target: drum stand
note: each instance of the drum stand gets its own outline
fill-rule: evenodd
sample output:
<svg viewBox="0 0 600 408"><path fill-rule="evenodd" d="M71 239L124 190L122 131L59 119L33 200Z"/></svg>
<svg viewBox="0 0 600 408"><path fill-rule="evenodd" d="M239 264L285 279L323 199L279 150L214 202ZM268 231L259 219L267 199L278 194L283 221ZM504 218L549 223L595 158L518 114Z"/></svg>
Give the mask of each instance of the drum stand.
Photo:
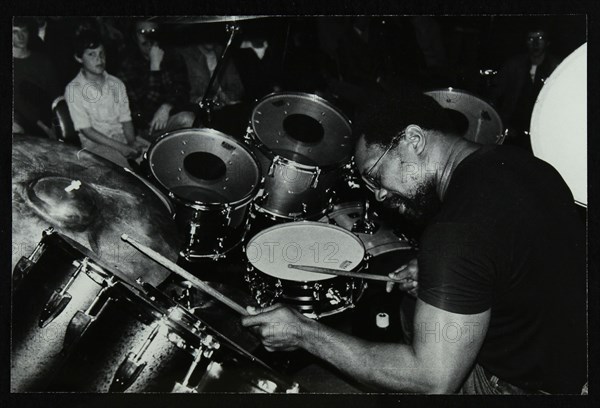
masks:
<svg viewBox="0 0 600 408"><path fill-rule="evenodd" d="M234 23L226 25L226 30L229 35L227 43L220 56L216 66L211 76L205 92L201 102L199 102L200 111L193 123L194 128L200 127L202 125L210 128L212 123L212 113L215 103L216 91L213 91L214 84L219 76L225 63L226 57L236 35L240 30L239 24Z"/></svg>

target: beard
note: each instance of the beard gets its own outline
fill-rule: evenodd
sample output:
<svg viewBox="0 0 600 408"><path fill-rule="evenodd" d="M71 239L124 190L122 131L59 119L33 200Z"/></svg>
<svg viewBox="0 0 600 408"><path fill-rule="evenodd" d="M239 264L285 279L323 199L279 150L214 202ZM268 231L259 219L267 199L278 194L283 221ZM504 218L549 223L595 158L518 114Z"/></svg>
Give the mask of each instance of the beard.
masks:
<svg viewBox="0 0 600 408"><path fill-rule="evenodd" d="M400 214L416 226L423 227L428 224L435 215L439 212L442 203L437 194L434 182L430 181L419 186L413 197L405 197L391 191L383 203L384 206L391 209L399 209L404 207L404 211Z"/></svg>

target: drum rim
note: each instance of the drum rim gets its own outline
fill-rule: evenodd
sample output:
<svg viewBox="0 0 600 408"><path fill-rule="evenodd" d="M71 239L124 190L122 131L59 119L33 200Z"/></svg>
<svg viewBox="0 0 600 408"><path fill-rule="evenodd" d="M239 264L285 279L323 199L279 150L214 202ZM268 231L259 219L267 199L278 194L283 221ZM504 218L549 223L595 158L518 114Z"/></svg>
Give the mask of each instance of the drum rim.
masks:
<svg viewBox="0 0 600 408"><path fill-rule="evenodd" d="M292 164L300 168L310 169L313 168L320 168L323 170L335 169L341 167L351 159L354 155L353 153L347 158L326 166L311 166L302 164L275 153L270 148L265 145L258 135L255 125L255 114L259 106L268 100L280 96L296 96L320 102L333 110L348 124L351 134L354 134L353 129L352 122L343 111L328 100L318 95L305 92L273 92L266 95L256 102L250 116L250 127L251 131L249 133L253 142L256 146L266 157L272 161L276 155L286 159L288 163Z"/></svg>
<svg viewBox="0 0 600 408"><path fill-rule="evenodd" d="M248 246L255 242L256 239L265 234L274 230L284 228L291 226L297 226L300 224L317 226L327 228L329 228L343 232L347 236L351 237L354 241L358 243L363 252L361 260L357 264L351 271L356 271L364 268L365 263L367 260L367 252L363 243L359 238L350 232L338 226L315 221L298 221L294 222L289 222L272 226L261 231L252 237L248 242L244 248L244 252L246 255L246 262L252 266L256 270L274 279L277 279L294 282L309 282L328 281L335 278L339 278L339 276L331 275L331 277L324 279L312 281L298 281L291 279L279 278L261 270L249 259L247 254L248 250Z"/></svg>
<svg viewBox="0 0 600 408"><path fill-rule="evenodd" d="M471 92L459 88L449 87L444 88L436 88L425 91L424 94L433 98L432 93L437 92L446 92L455 93L459 95L462 94L474 98L483 103L492 111L498 120L500 125L501 130L499 137L494 145L502 145L504 141L505 137L505 127L501 117L495 107L481 97Z"/></svg>
<svg viewBox="0 0 600 408"><path fill-rule="evenodd" d="M239 141L232 136L211 128L184 128L165 133L159 136L149 147L145 154L148 162L148 167L151 177L159 184L162 189L166 190L169 197L178 203L187 207L200 210L207 210L231 208L233 210L243 207L253 200L257 195L263 184L262 179L263 177L260 163L250 148L244 143ZM204 132L211 135L223 137L248 153L254 162L257 173L257 182L251 190L243 197L237 200L225 203L193 201L182 198L172 192L156 175L151 162L151 156L158 144L167 138L175 136L181 133L186 133L192 131Z"/></svg>
<svg viewBox="0 0 600 408"><path fill-rule="evenodd" d="M341 227L334 225L316 221L299 220L295 222L289 222L272 226L268 228L262 230L252 237L248 242L246 248L252 243L259 237L274 230L293 226L297 226L301 224L305 226L309 225L321 227L334 229L339 231L350 237L355 241L361 245L359 246L363 249L364 255L366 252L364 245L360 239L355 235L349 231Z"/></svg>

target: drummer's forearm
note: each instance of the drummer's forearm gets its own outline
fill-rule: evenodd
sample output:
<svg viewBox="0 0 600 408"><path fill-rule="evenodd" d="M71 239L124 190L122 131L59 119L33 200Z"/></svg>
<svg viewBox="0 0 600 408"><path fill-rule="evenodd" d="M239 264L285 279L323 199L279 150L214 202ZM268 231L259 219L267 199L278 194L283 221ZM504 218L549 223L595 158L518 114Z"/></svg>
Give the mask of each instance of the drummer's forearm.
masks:
<svg viewBox="0 0 600 408"><path fill-rule="evenodd" d="M314 321L310 321L304 327L302 339L302 347L312 354L330 363L350 377L362 383L373 386L377 389L416 392L424 392L423 387L419 380L416 369L419 365L413 349L408 345L393 343L376 343L363 340L346 334Z"/></svg>
<svg viewBox="0 0 600 408"><path fill-rule="evenodd" d="M95 142L99 144L103 145L119 150L123 148L124 144L107 136L93 128L85 128L80 130L86 137Z"/></svg>

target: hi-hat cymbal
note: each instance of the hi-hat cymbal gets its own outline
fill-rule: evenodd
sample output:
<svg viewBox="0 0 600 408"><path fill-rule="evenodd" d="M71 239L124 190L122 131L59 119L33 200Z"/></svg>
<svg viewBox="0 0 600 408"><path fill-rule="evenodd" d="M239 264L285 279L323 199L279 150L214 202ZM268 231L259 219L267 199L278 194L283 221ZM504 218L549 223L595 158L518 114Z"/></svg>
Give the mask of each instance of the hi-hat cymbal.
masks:
<svg viewBox="0 0 600 408"><path fill-rule="evenodd" d="M161 16L153 17L149 19L158 23L173 24L192 24L215 23L221 23L226 22L233 23L239 21L249 20L268 17L269 16L259 15L253 16L245 15L229 16L225 15L215 16L216 15L210 16L205 15L203 16Z"/></svg>
<svg viewBox="0 0 600 408"><path fill-rule="evenodd" d="M12 261L13 270L20 257L29 255L42 237L42 231L52 226L59 232L91 250L103 263L113 267L132 283L139 279L156 286L166 279L170 272L120 240L121 234L128 234L173 261L178 260L179 236L168 207L168 201L138 177L118 166L93 154L55 141L25 136L16 136L13 141L12 160Z"/></svg>

